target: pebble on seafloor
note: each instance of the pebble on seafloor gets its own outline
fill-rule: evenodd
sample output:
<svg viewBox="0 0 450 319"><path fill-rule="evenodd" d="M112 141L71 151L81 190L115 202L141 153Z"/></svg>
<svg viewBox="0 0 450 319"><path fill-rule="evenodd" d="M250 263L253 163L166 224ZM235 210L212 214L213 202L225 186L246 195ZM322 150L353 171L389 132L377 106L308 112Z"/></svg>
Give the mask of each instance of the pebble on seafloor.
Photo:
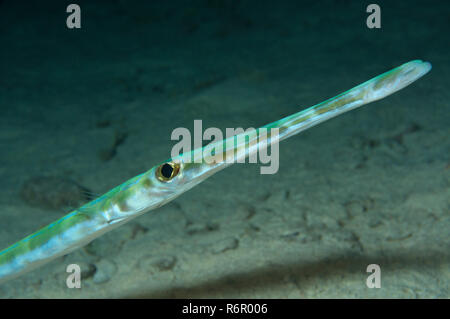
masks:
<svg viewBox="0 0 450 319"><path fill-rule="evenodd" d="M114 276L117 271L117 267L115 263L109 260L105 259L101 259L100 261L95 264L96 269L97 269L93 277L93 282L97 284L104 283L108 281Z"/></svg>
<svg viewBox="0 0 450 319"><path fill-rule="evenodd" d="M148 271L152 269L156 269L160 271L166 271L170 270L175 266L177 259L175 256L167 255L159 256L149 255L145 255L139 260L138 264L140 269Z"/></svg>
<svg viewBox="0 0 450 319"><path fill-rule="evenodd" d="M91 192L86 188L67 178L61 177L54 177L38 176L26 180L20 191L21 198L28 204L31 206L35 206L47 209L57 209L59 210L70 207L77 207L81 205L92 198Z"/></svg>
<svg viewBox="0 0 450 319"><path fill-rule="evenodd" d="M220 240L212 245L211 250L212 254L217 254L222 253L228 250L232 250L237 248L239 244L239 240L233 237L231 237Z"/></svg>

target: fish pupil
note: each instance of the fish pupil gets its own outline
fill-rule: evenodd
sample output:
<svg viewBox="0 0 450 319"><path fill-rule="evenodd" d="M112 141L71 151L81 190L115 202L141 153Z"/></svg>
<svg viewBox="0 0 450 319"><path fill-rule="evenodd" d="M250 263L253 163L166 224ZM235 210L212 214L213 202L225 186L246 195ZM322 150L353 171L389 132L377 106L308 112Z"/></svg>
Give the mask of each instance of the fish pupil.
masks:
<svg viewBox="0 0 450 319"><path fill-rule="evenodd" d="M174 170L172 166L169 164L165 163L161 168L161 172L162 176L168 179L168 178L172 177L172 174Z"/></svg>

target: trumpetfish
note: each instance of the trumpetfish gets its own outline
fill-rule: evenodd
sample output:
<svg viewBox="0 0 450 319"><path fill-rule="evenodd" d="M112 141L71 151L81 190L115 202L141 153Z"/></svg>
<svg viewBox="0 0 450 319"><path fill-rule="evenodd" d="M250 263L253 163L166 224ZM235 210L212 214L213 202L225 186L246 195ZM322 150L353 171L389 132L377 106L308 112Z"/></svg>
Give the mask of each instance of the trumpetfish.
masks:
<svg viewBox="0 0 450 319"><path fill-rule="evenodd" d="M278 134L268 134L265 140L260 139L263 129L254 130L247 138L239 139L240 134L221 141L215 142L194 150L187 156L183 154L176 156L125 182L43 228L8 247L0 252L0 283L20 275L85 245L105 233L149 211L166 204L203 181L210 176L233 163L230 159L241 159L253 155L263 143L270 144L283 140L327 120L371 102L381 99L409 85L430 71L431 63L418 60L413 60L367 81L345 92L316 105L262 127L266 129L276 129ZM210 152L202 161L192 161L192 157L199 159L206 153Z"/></svg>

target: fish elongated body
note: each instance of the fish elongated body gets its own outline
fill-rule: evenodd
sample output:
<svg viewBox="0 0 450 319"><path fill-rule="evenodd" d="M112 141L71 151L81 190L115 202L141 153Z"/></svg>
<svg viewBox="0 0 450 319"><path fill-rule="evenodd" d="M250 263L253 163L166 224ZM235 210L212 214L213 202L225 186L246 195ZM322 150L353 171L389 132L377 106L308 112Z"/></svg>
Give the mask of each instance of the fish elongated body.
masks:
<svg viewBox="0 0 450 319"><path fill-rule="evenodd" d="M230 165L237 160L253 155L262 146L261 135L264 130L258 129L248 135L243 139L239 139L239 135L220 141L214 142L202 148L194 150L188 154L182 154L152 168L148 171L129 180L76 210L14 244L0 252L0 283L24 273L87 244L94 239L144 213L161 206L185 192L220 170ZM331 118L358 107L385 97L407 86L427 73L431 68L431 63L414 60L380 75L352 89L316 105L262 127L278 134L269 133L266 138L266 144L278 142ZM200 156L203 160L195 162Z"/></svg>

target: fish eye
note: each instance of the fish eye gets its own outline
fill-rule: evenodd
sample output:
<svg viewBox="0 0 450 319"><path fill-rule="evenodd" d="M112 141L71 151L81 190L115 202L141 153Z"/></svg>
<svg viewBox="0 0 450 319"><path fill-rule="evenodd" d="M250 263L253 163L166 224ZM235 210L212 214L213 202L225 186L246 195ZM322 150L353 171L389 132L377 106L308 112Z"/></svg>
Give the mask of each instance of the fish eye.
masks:
<svg viewBox="0 0 450 319"><path fill-rule="evenodd" d="M174 177L178 175L180 169L180 165L176 163L171 162L167 162L159 166L156 171L156 176L159 180L163 182L167 182L174 178Z"/></svg>

